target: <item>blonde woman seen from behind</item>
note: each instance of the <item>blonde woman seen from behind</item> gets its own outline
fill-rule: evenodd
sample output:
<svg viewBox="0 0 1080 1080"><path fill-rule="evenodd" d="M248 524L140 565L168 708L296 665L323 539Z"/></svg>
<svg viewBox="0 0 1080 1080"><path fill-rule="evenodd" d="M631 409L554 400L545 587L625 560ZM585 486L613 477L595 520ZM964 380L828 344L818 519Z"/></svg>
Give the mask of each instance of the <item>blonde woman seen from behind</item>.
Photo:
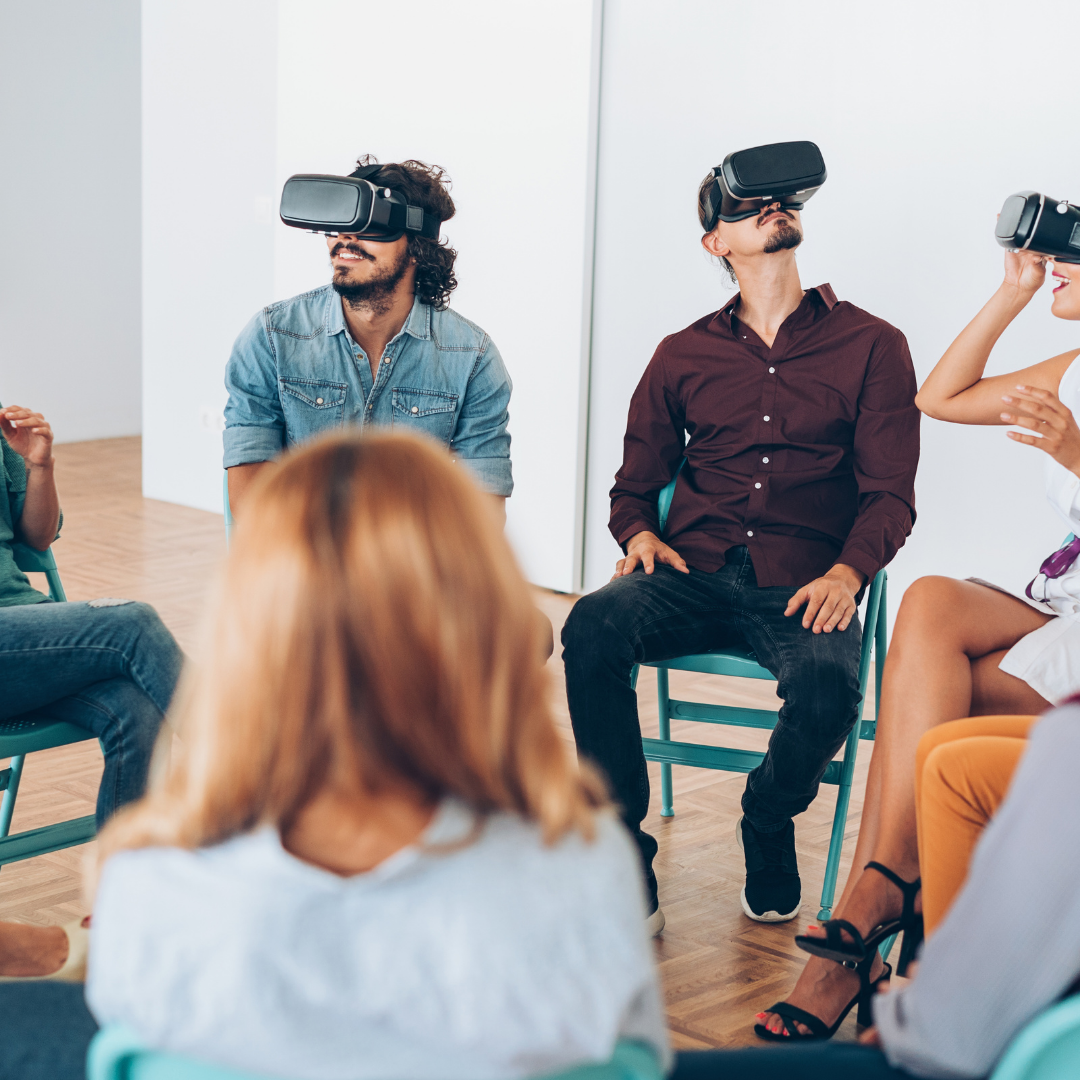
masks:
<svg viewBox="0 0 1080 1080"><path fill-rule="evenodd" d="M124 1023L149 1045L252 1072L301 1078L484 1080L536 1075L608 1057L620 1037L647 1042L666 1064L668 1050L634 850L592 775L573 765L550 717L540 627L530 595L486 499L443 451L413 438L332 436L289 456L255 482L247 498L199 658L174 709L183 749L144 800L116 818L102 836L87 997L99 1023Z"/></svg>

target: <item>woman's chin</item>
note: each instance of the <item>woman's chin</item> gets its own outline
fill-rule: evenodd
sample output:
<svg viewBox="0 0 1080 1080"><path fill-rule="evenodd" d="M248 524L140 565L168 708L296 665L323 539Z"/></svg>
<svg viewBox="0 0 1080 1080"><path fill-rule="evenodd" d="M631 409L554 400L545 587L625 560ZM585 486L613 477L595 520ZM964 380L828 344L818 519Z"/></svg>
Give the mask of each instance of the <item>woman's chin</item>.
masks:
<svg viewBox="0 0 1080 1080"><path fill-rule="evenodd" d="M1070 285L1059 294L1054 295L1051 307L1051 314L1061 319L1068 320L1080 321L1080 281Z"/></svg>

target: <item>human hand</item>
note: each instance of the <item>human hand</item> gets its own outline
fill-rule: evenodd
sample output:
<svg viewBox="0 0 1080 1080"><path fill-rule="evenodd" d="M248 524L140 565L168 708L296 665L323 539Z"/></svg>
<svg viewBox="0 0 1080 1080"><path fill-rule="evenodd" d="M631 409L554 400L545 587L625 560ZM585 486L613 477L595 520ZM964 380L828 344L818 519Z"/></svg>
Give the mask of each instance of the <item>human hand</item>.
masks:
<svg viewBox="0 0 1080 1080"><path fill-rule="evenodd" d="M1001 400L1017 411L1000 413L1002 421L1035 431L1038 435L1029 435L1011 431L1007 433L1012 440L1042 449L1075 475L1080 476L1080 429L1070 409L1051 391L1019 385L1012 395L1004 395Z"/></svg>
<svg viewBox="0 0 1080 1080"><path fill-rule="evenodd" d="M0 410L0 433L15 452L22 456L28 465L39 467L48 466L52 461L52 445L54 436L51 428L41 414L19 406L8 406Z"/></svg>
<svg viewBox="0 0 1080 1080"><path fill-rule="evenodd" d="M879 1034L876 1026L872 1026L863 1031L858 1037L858 1042L863 1045L880 1048L881 1042Z"/></svg>
<svg viewBox="0 0 1080 1080"><path fill-rule="evenodd" d="M676 552L653 533L649 531L642 531L632 537L627 545L627 556L616 563L616 570L611 580L631 574L639 565L644 566L645 573L653 574L655 563L667 564L684 573L690 573L686 563Z"/></svg>
<svg viewBox="0 0 1080 1080"><path fill-rule="evenodd" d="M1005 283L1024 293L1034 293L1044 284L1047 260L1046 256L1028 251L1006 251L1005 256Z"/></svg>
<svg viewBox="0 0 1080 1080"><path fill-rule="evenodd" d="M812 629L814 633L831 633L833 629L846 630L857 609L855 595L864 583L864 577L860 572L844 564L836 564L825 574L798 590L790 599L784 614L789 617L805 605L802 622L803 628Z"/></svg>

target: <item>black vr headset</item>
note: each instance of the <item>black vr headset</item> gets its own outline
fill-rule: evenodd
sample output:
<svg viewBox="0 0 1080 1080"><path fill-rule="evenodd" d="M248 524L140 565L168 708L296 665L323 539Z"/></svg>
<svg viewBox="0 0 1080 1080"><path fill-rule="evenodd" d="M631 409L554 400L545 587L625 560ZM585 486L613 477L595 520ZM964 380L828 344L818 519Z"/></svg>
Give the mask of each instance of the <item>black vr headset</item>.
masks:
<svg viewBox="0 0 1080 1080"><path fill-rule="evenodd" d="M381 242L394 242L407 233L435 239L439 236L441 221L438 216L419 207L410 205L404 196L390 188L374 183L368 178L380 171L382 165L374 164L358 168L348 176L316 174L297 174L287 179L282 192L279 212L282 222L289 226L334 236L343 233Z"/></svg>
<svg viewBox="0 0 1080 1080"><path fill-rule="evenodd" d="M767 206L778 201L784 209L800 209L825 181L827 176L825 165L818 146L808 140L765 145L731 153L713 171L714 180L705 199L705 231L711 231L718 221L734 222L758 215Z"/></svg>
<svg viewBox="0 0 1080 1080"><path fill-rule="evenodd" d="M1058 201L1037 192L1027 191L1009 196L1002 207L995 230L995 238L1002 247L1012 251L1027 250L1051 257L1060 262L1080 263L1080 207L1065 201Z"/></svg>

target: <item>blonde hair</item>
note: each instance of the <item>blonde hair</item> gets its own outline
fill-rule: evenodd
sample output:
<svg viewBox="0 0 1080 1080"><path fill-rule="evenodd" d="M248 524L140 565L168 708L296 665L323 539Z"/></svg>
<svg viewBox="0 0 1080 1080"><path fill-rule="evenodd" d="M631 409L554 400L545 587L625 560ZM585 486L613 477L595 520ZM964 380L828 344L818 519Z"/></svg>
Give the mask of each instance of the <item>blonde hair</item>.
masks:
<svg viewBox="0 0 1080 1080"><path fill-rule="evenodd" d="M146 797L116 816L100 837L100 860L119 849L158 845L200 848L267 823L286 831L306 804L328 785L371 792L402 784L431 800L454 795L481 813L512 811L540 824L547 843L574 829L593 836L593 811L604 802L602 787L590 770L578 771L555 728L549 706L542 623L491 506L458 464L432 443L403 435L337 435L320 439L264 470L248 493L205 631L201 661L184 679L170 715L182 745L169 768L158 770Z"/></svg>

